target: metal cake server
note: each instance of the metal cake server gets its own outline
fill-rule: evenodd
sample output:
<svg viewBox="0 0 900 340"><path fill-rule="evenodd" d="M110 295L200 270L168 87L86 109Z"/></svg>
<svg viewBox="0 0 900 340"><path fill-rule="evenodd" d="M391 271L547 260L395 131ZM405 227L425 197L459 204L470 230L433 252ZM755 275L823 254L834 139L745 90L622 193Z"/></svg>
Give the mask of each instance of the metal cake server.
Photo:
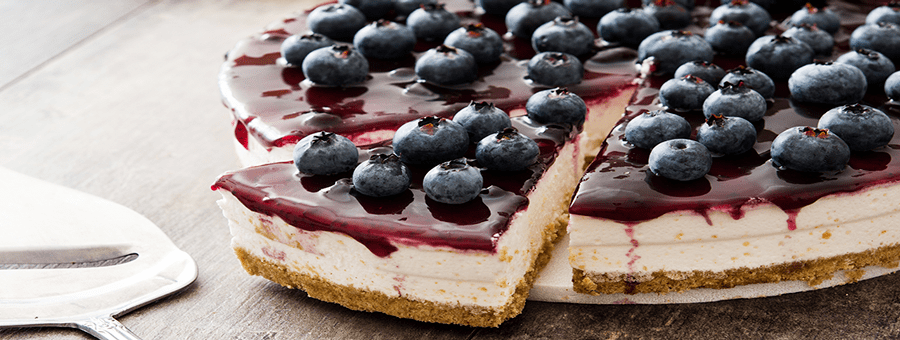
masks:
<svg viewBox="0 0 900 340"><path fill-rule="evenodd" d="M78 328L100 339L139 339L136 335L113 318L186 287L197 278L197 265L190 256L176 247L156 225L141 215L121 205L81 192L0 168L0 327L60 326Z"/></svg>

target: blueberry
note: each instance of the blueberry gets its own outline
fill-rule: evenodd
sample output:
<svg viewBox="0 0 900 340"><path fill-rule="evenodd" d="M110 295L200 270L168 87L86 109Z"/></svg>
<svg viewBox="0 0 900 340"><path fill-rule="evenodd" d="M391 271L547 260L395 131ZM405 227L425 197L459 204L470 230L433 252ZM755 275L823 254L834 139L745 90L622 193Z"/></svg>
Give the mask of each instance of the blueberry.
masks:
<svg viewBox="0 0 900 340"><path fill-rule="evenodd" d="M892 73L886 80L884 87L885 94L893 101L897 101L900 100L900 71Z"/></svg>
<svg viewBox="0 0 900 340"><path fill-rule="evenodd" d="M715 88L719 83L726 73L722 68L715 64L705 61L692 61L681 65L676 70L674 74L674 78L680 78L689 75L700 78L707 82Z"/></svg>
<svg viewBox="0 0 900 340"><path fill-rule="evenodd" d="M736 68L728 71L719 83L719 87L722 87L727 82L734 84L742 81L746 86L761 94L764 98L769 99L774 97L775 87L774 82L769 76L764 73L754 69L741 65Z"/></svg>
<svg viewBox="0 0 900 340"><path fill-rule="evenodd" d="M344 41L350 41L358 30L366 25L366 18L364 14L356 8L350 5L332 4L318 6L307 16L307 26L313 32L321 34L335 40Z"/></svg>
<svg viewBox="0 0 900 340"><path fill-rule="evenodd" d="M900 26L889 23L882 22L875 24L868 24L860 26L852 32L850 39L850 45L851 49L868 49L880 52L889 58L895 64L900 63Z"/></svg>
<svg viewBox="0 0 900 340"><path fill-rule="evenodd" d="M491 170L504 171L517 171L525 169L536 161L539 154L539 147L535 141L517 132L515 128L510 127L489 135L480 140L476 148L476 158L479 164Z"/></svg>
<svg viewBox="0 0 900 340"><path fill-rule="evenodd" d="M679 31L670 30L655 33L649 36L641 42L638 48L638 60L643 61L652 56L656 68L656 72L667 75L673 74L678 67L687 62L712 60L714 56L714 52L708 42L699 36L687 31Z"/></svg>
<svg viewBox="0 0 900 340"><path fill-rule="evenodd" d="M363 55L356 50L346 45L332 45L334 46L321 48L309 53L302 63L302 70L305 77L312 82L318 85L333 86L344 86L365 81L368 71L368 62Z"/></svg>
<svg viewBox="0 0 900 340"><path fill-rule="evenodd" d="M424 117L404 124L396 131L393 140L394 151L404 163L430 165L437 164L445 161L462 157L468 149L469 144L468 133L463 126L450 120L436 117Z"/></svg>
<svg viewBox="0 0 900 340"><path fill-rule="evenodd" d="M828 111L819 119L817 127L821 129L827 129L842 139L852 151L866 151L887 145L892 139L894 132L892 121L884 112L869 106L858 104L835 107Z"/></svg>
<svg viewBox="0 0 900 340"><path fill-rule="evenodd" d="M358 161L358 151L355 145L347 138L330 132L320 132L303 137L295 146L293 152L294 163L300 172L308 174L319 175L328 175L340 173L352 170L356 165Z"/></svg>
<svg viewBox="0 0 900 340"><path fill-rule="evenodd" d="M866 24L876 24L880 22L885 22L900 25L900 3L892 2L886 5L878 7L869 12L865 21Z"/></svg>
<svg viewBox="0 0 900 340"><path fill-rule="evenodd" d="M503 43L502 39L498 33L480 23L474 23L459 28L450 33L444 40L443 44L465 50L473 55L477 63L481 64L494 62L498 60L503 52Z"/></svg>
<svg viewBox="0 0 900 340"><path fill-rule="evenodd" d="M660 103L671 110L678 111L683 111L700 110L707 97L715 91L715 87L704 80L689 74L683 77L671 79L667 81L660 87L659 94Z"/></svg>
<svg viewBox="0 0 900 340"><path fill-rule="evenodd" d="M600 37L607 42L616 43L629 47L637 47L644 39L660 30L660 25L657 19L640 9L620 8L603 16L598 23L597 30Z"/></svg>
<svg viewBox="0 0 900 340"><path fill-rule="evenodd" d="M819 62L799 68L787 81L792 99L799 102L841 105L859 102L863 99L867 89L867 83L864 73L855 66L841 63Z"/></svg>
<svg viewBox="0 0 900 340"><path fill-rule="evenodd" d="M455 14L446 10L443 4L426 4L410 13L406 20L406 24L415 34L418 39L429 41L443 41L448 34L460 27L460 18Z"/></svg>
<svg viewBox="0 0 900 340"><path fill-rule="evenodd" d="M654 1L644 6L644 11L649 14L655 17L660 24L660 29L664 30L683 29L692 23L692 17L690 11L670 0L666 0L662 1Z"/></svg>
<svg viewBox="0 0 900 340"><path fill-rule="evenodd" d="M652 4L656 2L673 2L678 5L688 10L689 11L694 9L696 5L696 1L694 0L673 0L675 1L669 0L642 0L642 4L646 6Z"/></svg>
<svg viewBox="0 0 900 340"><path fill-rule="evenodd" d="M435 48L430 49L420 56L415 65L415 72L418 77L423 80L440 85L455 85L469 83L473 82L477 76L477 65L473 56L468 52L464 50L445 45L441 45Z"/></svg>
<svg viewBox="0 0 900 340"><path fill-rule="evenodd" d="M727 55L737 55L744 56L750 45L755 41L756 37L755 33L747 27L739 22L733 21L719 21L712 26L708 28L705 34L705 38L715 51Z"/></svg>
<svg viewBox="0 0 900 340"><path fill-rule="evenodd" d="M549 86L560 86L580 83L583 78L584 70L583 65L578 58L570 54L559 52L543 52L537 54L528 61L527 68L527 78L538 84Z"/></svg>
<svg viewBox="0 0 900 340"><path fill-rule="evenodd" d="M282 56L288 64L299 66L309 53L317 49L330 46L334 44L333 40L328 38L323 35L315 33L309 33L311 34L299 35L292 35L283 41L281 47L281 52Z"/></svg>
<svg viewBox="0 0 900 340"><path fill-rule="evenodd" d="M381 197L396 195L405 191L409 188L411 177L408 167L402 163L397 155L374 154L367 160L361 163L353 170L352 181L355 190L360 193L368 196Z"/></svg>
<svg viewBox="0 0 900 340"><path fill-rule="evenodd" d="M653 147L650 153L648 161L649 169L653 174L677 181L690 181L704 177L710 171L712 164L712 157L708 149L702 143L688 139L673 139L661 143Z"/></svg>
<svg viewBox="0 0 900 340"><path fill-rule="evenodd" d="M397 15L401 17L405 17L422 6L425 5L434 5L438 4L438 0L394 0L394 8Z"/></svg>
<svg viewBox="0 0 900 340"><path fill-rule="evenodd" d="M576 125L583 123L585 119L587 108L585 103L582 98L564 88L554 88L540 91L532 95L526 103L526 111L529 118L540 123L548 124L557 123L566 123Z"/></svg>
<svg viewBox="0 0 900 340"><path fill-rule="evenodd" d="M500 17L504 17L511 8L518 4L522 2L522 0L475 0L475 4L479 7L484 10L485 13Z"/></svg>
<svg viewBox="0 0 900 340"><path fill-rule="evenodd" d="M691 133L691 127L687 120L679 115L660 110L643 113L635 117L627 123L625 131L625 140L637 147L647 149L651 149L658 144L668 140L682 138L689 138Z"/></svg>
<svg viewBox="0 0 900 340"><path fill-rule="evenodd" d="M339 0L339 4L350 5L360 10L365 16L368 21L377 21L377 20L385 17L390 11L394 9L394 0Z"/></svg>
<svg viewBox="0 0 900 340"><path fill-rule="evenodd" d="M875 88L882 87L885 81L895 70L895 66L889 59L879 52L865 49L854 50L839 57L835 62L838 63L843 63L855 66L863 72L867 80L868 88Z"/></svg>
<svg viewBox="0 0 900 340"><path fill-rule="evenodd" d="M509 115L502 110L494 106L494 104L485 102L477 103L473 101L467 106L456 113L452 120L464 127L468 133L469 141L479 141L486 136L512 126Z"/></svg>
<svg viewBox="0 0 900 340"><path fill-rule="evenodd" d="M748 49L746 56L746 61L748 66L759 70L765 73L773 79L787 79L796 70L802 66L813 62L815 53L810 46L797 39L781 35L776 36L764 36L757 39Z"/></svg>
<svg viewBox="0 0 900 340"><path fill-rule="evenodd" d="M840 29L840 17L828 8L814 6L810 3L807 3L805 7L793 13L789 20L792 25L796 25L807 24L811 26L815 26L833 36Z"/></svg>
<svg viewBox="0 0 900 340"><path fill-rule="evenodd" d="M576 16L590 18L599 18L614 10L625 7L626 0L563 0L563 4Z"/></svg>
<svg viewBox="0 0 900 340"><path fill-rule="evenodd" d="M354 37L353 42L354 47L362 54L367 57L378 59L395 59L408 56L413 49L416 43L416 37L412 30L406 26L398 23L384 20L379 20L360 29Z"/></svg>
<svg viewBox="0 0 900 340"><path fill-rule="evenodd" d="M441 203L452 204L460 204L468 202L478 197L482 189L483 183L483 177L478 169L469 165L464 158L449 161L439 164L427 172L423 180L423 188L427 196L433 200Z"/></svg>
<svg viewBox="0 0 900 340"><path fill-rule="evenodd" d="M561 4L556 2L540 0L528 0L518 4L509 10L505 17L505 23L510 33L517 37L529 39L534 31L541 25L558 17L572 16L568 9Z"/></svg>
<svg viewBox="0 0 900 340"><path fill-rule="evenodd" d="M543 24L536 29L533 34L531 39L534 50L539 53L551 51L556 52L562 52L577 56L585 56L592 52L594 48L594 34L588 27L578 21L578 18L566 17L558 17L553 20Z"/></svg>
<svg viewBox="0 0 900 340"><path fill-rule="evenodd" d="M843 170L850 158L850 149L841 138L827 130L809 127L799 126L790 128L779 134L771 144L770 151L772 163L776 168L807 172L825 172L838 171Z"/></svg>
<svg viewBox="0 0 900 340"><path fill-rule="evenodd" d="M803 42L810 46L816 55L826 56L830 56L832 53L834 45L834 39L831 34L813 25L805 24L796 25L785 31L782 35L791 37Z"/></svg>
<svg viewBox="0 0 900 340"><path fill-rule="evenodd" d="M720 115L715 115L707 118L706 123L701 125L697 132L697 141L706 146L709 151L714 154L724 156L740 154L751 150L756 142L757 136L756 130L753 124L749 121L740 117L727 117Z"/></svg>
<svg viewBox="0 0 900 340"><path fill-rule="evenodd" d="M767 109L767 104L765 99L762 95L746 86L741 82L734 84L725 81L723 86L710 95L703 104L703 111L704 115L707 119L715 115L719 115L736 117L740 117L750 121L757 121L763 118Z"/></svg>
<svg viewBox="0 0 900 340"><path fill-rule="evenodd" d="M771 17L769 13L762 7L754 3L743 0L735 0L723 4L713 10L710 15L709 22L723 22L736 21L746 26L753 31L756 36L762 36L770 28Z"/></svg>

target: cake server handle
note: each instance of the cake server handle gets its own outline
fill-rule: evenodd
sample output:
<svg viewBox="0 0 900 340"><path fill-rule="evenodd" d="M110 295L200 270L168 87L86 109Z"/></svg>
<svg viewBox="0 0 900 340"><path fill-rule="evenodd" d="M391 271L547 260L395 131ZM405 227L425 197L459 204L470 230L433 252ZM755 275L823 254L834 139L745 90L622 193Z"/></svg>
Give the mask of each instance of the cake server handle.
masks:
<svg viewBox="0 0 900 340"><path fill-rule="evenodd" d="M110 316L95 316L83 320L75 321L74 323L77 328L88 333L101 340L141 340L137 335L132 332L122 324Z"/></svg>

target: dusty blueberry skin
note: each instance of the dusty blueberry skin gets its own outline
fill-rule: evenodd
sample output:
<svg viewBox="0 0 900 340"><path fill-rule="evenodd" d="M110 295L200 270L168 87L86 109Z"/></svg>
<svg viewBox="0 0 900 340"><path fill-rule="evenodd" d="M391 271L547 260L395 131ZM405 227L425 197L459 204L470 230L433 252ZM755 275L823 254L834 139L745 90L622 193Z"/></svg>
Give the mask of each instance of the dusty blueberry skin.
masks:
<svg viewBox="0 0 900 340"><path fill-rule="evenodd" d="M394 8L397 15L403 17L407 16L414 11L419 8L423 5L437 5L439 1L435 0L394 0Z"/></svg>
<svg viewBox="0 0 900 340"><path fill-rule="evenodd" d="M498 60L503 52L503 43L502 39L498 33L480 23L466 25L466 26L458 28L446 36L443 44L465 50L474 56L476 63L482 64L494 62Z"/></svg>
<svg viewBox="0 0 900 340"><path fill-rule="evenodd" d="M614 10L625 7L626 0L563 0L563 4L571 11L573 15L585 18L599 18Z"/></svg>
<svg viewBox="0 0 900 340"><path fill-rule="evenodd" d="M520 171L535 163L539 154L539 147L535 141L519 133L513 128L507 128L501 131L491 134L485 137L479 141L476 147L476 159L480 165L490 170L505 171Z"/></svg>
<svg viewBox="0 0 900 340"><path fill-rule="evenodd" d="M536 29L531 38L532 46L537 53L551 51L567 53L576 56L585 56L594 51L594 37L593 32L576 18L566 17L558 17L553 20L543 24Z"/></svg>
<svg viewBox="0 0 900 340"><path fill-rule="evenodd" d="M889 58L895 65L900 63L900 26L894 24L881 22L876 24L868 24L860 26L851 33L850 42L850 46L852 50L863 49L867 49L880 52Z"/></svg>
<svg viewBox="0 0 900 340"><path fill-rule="evenodd" d="M587 110L587 106L581 97L576 94L570 92L564 88L555 88L539 91L531 96L526 103L526 111L529 118L540 123L548 124L557 123L563 123L577 125L584 122Z"/></svg>
<svg viewBox="0 0 900 340"><path fill-rule="evenodd" d="M396 59L408 56L413 49L416 43L416 37L412 30L406 26L401 24L389 21L380 20L367 25L359 30L354 37L353 42L354 47L362 54L367 57L378 59Z"/></svg>
<svg viewBox="0 0 900 340"><path fill-rule="evenodd" d="M704 38L713 48L717 52L727 55L735 55L744 56L750 45L755 41L756 37L755 33L750 29L739 22L733 21L726 22L720 21L707 29Z"/></svg>
<svg viewBox="0 0 900 340"><path fill-rule="evenodd" d="M727 2L714 9L711 13L709 18L709 22L717 22L721 21L725 22L734 21L739 22L753 31L756 36L762 36L769 27L772 19L769 13L762 7L752 2L741 4L733 2Z"/></svg>
<svg viewBox="0 0 900 340"><path fill-rule="evenodd" d="M729 70L719 83L719 87L723 87L726 82L734 84L741 82L746 86L761 94L764 98L769 99L774 97L775 88L774 81L767 75L761 71L746 67L740 66L734 69Z"/></svg>
<svg viewBox="0 0 900 340"><path fill-rule="evenodd" d="M477 64L474 57L467 51L444 45L441 45L436 48L430 49L420 56L415 65L415 73L422 80L440 85L455 85L469 83L473 82L477 76Z"/></svg>
<svg viewBox="0 0 900 340"><path fill-rule="evenodd" d="M475 5L483 9L485 13L501 17L505 16L510 9L516 5L522 2L522 0L475 0Z"/></svg>
<svg viewBox="0 0 900 340"><path fill-rule="evenodd" d="M448 34L460 27L460 18L454 13L447 11L442 4L433 5L428 3L410 13L406 20L406 24L415 34L416 38L426 41L443 41Z"/></svg>
<svg viewBox="0 0 900 340"><path fill-rule="evenodd" d="M304 76L314 84L328 86L344 86L362 82L366 79L368 72L368 62L365 57L356 50L348 46L342 45L332 45L334 46L321 48L309 53L302 63L302 69Z"/></svg>
<svg viewBox="0 0 900 340"><path fill-rule="evenodd" d="M688 75L691 75L702 79L711 85L715 88L726 74L726 71L717 65L706 61L692 61L681 65L676 70L674 74L674 78L681 78Z"/></svg>
<svg viewBox="0 0 900 340"><path fill-rule="evenodd" d="M463 157L468 149L469 142L468 133L462 125L447 119L435 117L424 117L404 124L396 131L392 141L394 152L400 157L401 161L407 164L432 165L458 158Z"/></svg>
<svg viewBox="0 0 900 340"><path fill-rule="evenodd" d="M841 56L834 63L842 63L855 66L861 70L866 77L868 88L875 88L882 87L885 81L891 74L895 72L895 66L892 61L879 52L865 49L851 51Z"/></svg>
<svg viewBox="0 0 900 340"><path fill-rule="evenodd" d="M708 148L708 150L715 156L724 156L740 154L751 150L756 142L757 136L756 130L753 124L749 121L740 117L729 117L716 115L707 119L705 124L701 125L697 132L696 140Z"/></svg>
<svg viewBox="0 0 900 340"><path fill-rule="evenodd" d="M352 182L356 191L364 195L376 197L382 197L395 195L403 192L407 190L411 182L411 178L408 167L400 161L399 157L394 154L387 155L383 154L374 154L369 159L359 164L354 170L352 176Z"/></svg>
<svg viewBox="0 0 900 340"><path fill-rule="evenodd" d="M892 101L896 101L900 100L900 71L891 74L886 80L884 85L884 89L885 93Z"/></svg>
<svg viewBox="0 0 900 340"><path fill-rule="evenodd" d="M660 143L672 139L689 138L691 133L691 128L687 120L679 115L660 110L643 113L635 117L626 125L625 136L626 141L637 147L647 149L651 149Z"/></svg>
<svg viewBox="0 0 900 340"><path fill-rule="evenodd" d="M835 107L828 111L819 119L817 127L821 129L827 129L841 138L849 147L853 151L867 151L887 145L893 137L894 129L890 118L882 111L869 106L858 104Z"/></svg>
<svg viewBox="0 0 900 340"><path fill-rule="evenodd" d="M702 109L704 101L709 95L716 91L714 86L702 79L691 75L687 75L679 78L674 78L667 81L660 87L659 94L660 103L671 110L680 111L685 111L698 110Z"/></svg>
<svg viewBox="0 0 900 340"><path fill-rule="evenodd" d="M660 24L660 30L666 30L681 29L686 27L691 24L692 20L690 11L686 9L682 6L674 3L668 3L658 4L654 1L649 4L644 6L644 11L652 16L654 16Z"/></svg>
<svg viewBox="0 0 900 340"><path fill-rule="evenodd" d="M741 82L734 84L725 81L724 85L710 95L702 104L704 116L708 119L716 115L736 117L740 117L750 121L757 121L763 118L767 109L767 103L765 99L762 95L746 86Z"/></svg>
<svg viewBox="0 0 900 340"><path fill-rule="evenodd" d="M781 35L783 36L764 36L757 39L748 49L746 56L746 61L748 66L763 72L773 79L786 79L790 77L793 72L802 66L813 62L815 53L810 46L797 39Z"/></svg>
<svg viewBox="0 0 900 340"><path fill-rule="evenodd" d="M461 125L466 129L470 141L479 141L489 135L510 127L511 127L511 121L508 114L491 103L483 102L479 103L471 102L470 104L459 111L453 116L453 121Z"/></svg>
<svg viewBox="0 0 900 340"><path fill-rule="evenodd" d="M509 10L505 17L505 23L509 32L513 35L520 38L530 39L534 31L541 25L558 17L567 17L572 15L567 8L561 4L556 2L545 2L542 0L529 0L518 4Z"/></svg>
<svg viewBox="0 0 900 340"><path fill-rule="evenodd" d="M583 65L579 59L573 55L561 52L542 52L537 54L529 60L526 71L527 78L538 84L548 86L560 86L580 83L583 78L584 70Z"/></svg>
<svg viewBox="0 0 900 340"><path fill-rule="evenodd" d="M803 24L798 26L796 25L785 31L782 35L792 37L809 45L817 56L829 56L832 54L834 45L834 39L831 34L815 26L811 26L807 24Z"/></svg>
<svg viewBox="0 0 900 340"><path fill-rule="evenodd" d="M869 24L876 24L880 22L885 22L900 25L900 5L896 4L890 4L878 7L869 12L864 23Z"/></svg>
<svg viewBox="0 0 900 340"><path fill-rule="evenodd" d="M836 105L844 105L858 102L862 100L867 90L867 82L864 73L854 66L841 63L814 63L802 67L793 74L788 81L788 87L790 91L792 100L808 103L816 103Z"/></svg>
<svg viewBox="0 0 900 340"><path fill-rule="evenodd" d="M624 46L631 47L638 47L644 39L660 30L660 25L657 19L640 9L619 8L604 15L598 23L597 30L599 36L604 40L611 43L618 43Z"/></svg>
<svg viewBox="0 0 900 340"><path fill-rule="evenodd" d="M309 33L311 34L297 35L292 35L283 41L281 47L281 52L282 56L288 64L299 66L309 53L317 49L324 47L332 46L334 41L323 35L315 33Z"/></svg>
<svg viewBox="0 0 900 340"><path fill-rule="evenodd" d="M834 35L840 29L840 19L836 13L827 8L818 8L808 4L805 7L800 9L793 13L789 20L792 25L796 25L807 24L811 26L813 25L826 32L830 35Z"/></svg>
<svg viewBox="0 0 900 340"><path fill-rule="evenodd" d="M679 5L688 10L693 10L696 5L696 1L694 0L675 0L674 2ZM642 0L642 4L646 6L647 5L653 4L656 0Z"/></svg>
<svg viewBox="0 0 900 340"><path fill-rule="evenodd" d="M365 16L368 21L377 21L377 20L385 17L394 7L394 0L339 0L337 3L352 6L360 10Z"/></svg>
<svg viewBox="0 0 900 340"><path fill-rule="evenodd" d="M642 61L653 56L655 62L657 74L669 75L673 74L678 67L687 62L694 61L704 61L713 60L714 52L712 48L706 40L700 36L684 31L667 30L652 34L642 41L638 48L638 60Z"/></svg>
<svg viewBox="0 0 900 340"><path fill-rule="evenodd" d="M308 135L300 140L295 146L293 152L293 157L294 163L300 172L308 174L319 175L330 175L349 171L355 168L358 161L358 151L355 145L347 138L330 132L319 132L314 134Z"/></svg>
<svg viewBox="0 0 900 340"><path fill-rule="evenodd" d="M711 168L712 164L712 157L708 149L702 144L696 141L688 139L673 139L661 143L655 146L651 151L648 160L649 169L653 174L674 180L681 181L691 181L705 176Z"/></svg>
<svg viewBox="0 0 900 340"><path fill-rule="evenodd" d="M482 189L483 183L483 177L478 169L468 164L464 158L445 162L436 166L427 172L423 179L423 188L427 196L433 200L447 204L460 204L468 202L478 197Z"/></svg>
<svg viewBox="0 0 900 340"><path fill-rule="evenodd" d="M770 151L773 166L780 169L787 169L805 172L829 172L843 170L849 160L851 152L847 144L836 135L826 130L821 130L810 127L799 126L790 128L779 134L772 143Z"/></svg>
<svg viewBox="0 0 900 340"><path fill-rule="evenodd" d="M321 34L335 40L344 41L351 41L356 32L367 24L366 17L362 12L353 6L337 4L321 5L315 9L307 16L307 26L313 32Z"/></svg>

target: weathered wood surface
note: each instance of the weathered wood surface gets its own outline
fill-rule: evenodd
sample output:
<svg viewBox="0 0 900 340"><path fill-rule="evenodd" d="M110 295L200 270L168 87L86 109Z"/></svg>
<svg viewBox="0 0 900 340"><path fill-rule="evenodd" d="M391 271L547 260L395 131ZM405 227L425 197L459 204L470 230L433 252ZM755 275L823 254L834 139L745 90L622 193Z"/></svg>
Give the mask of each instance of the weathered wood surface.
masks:
<svg viewBox="0 0 900 340"><path fill-rule="evenodd" d="M151 219L199 263L199 279L183 292L118 318L144 339L296 339L319 338L368 339L466 339L551 338L617 339L638 338L724 339L761 338L900 338L900 275L892 275L842 287L779 297L697 304L591 306L530 302L522 315L494 330L418 323L377 314L355 312L305 297L303 292L285 289L260 278L246 275L231 252L226 222L215 203L217 195L208 188L218 174L239 167L231 143L228 114L221 104L215 80L223 55L237 40L290 13L310 6L309 2L281 0L255 1L109 1L52 2L67 6L49 10L29 33L36 42L64 31L71 34L67 44L53 43L36 47L36 55L51 56L40 63L26 57L3 60L4 67L21 71L13 83L0 77L0 165L126 205ZM90 339L74 329L0 329L0 339ZM34 48L28 41L6 36L23 32L21 28L0 30L0 49ZM31 1L2 1L3 18L18 17L10 12L28 8ZM51 23L65 23L63 28L47 29ZM103 24L86 24L101 16Z"/></svg>

